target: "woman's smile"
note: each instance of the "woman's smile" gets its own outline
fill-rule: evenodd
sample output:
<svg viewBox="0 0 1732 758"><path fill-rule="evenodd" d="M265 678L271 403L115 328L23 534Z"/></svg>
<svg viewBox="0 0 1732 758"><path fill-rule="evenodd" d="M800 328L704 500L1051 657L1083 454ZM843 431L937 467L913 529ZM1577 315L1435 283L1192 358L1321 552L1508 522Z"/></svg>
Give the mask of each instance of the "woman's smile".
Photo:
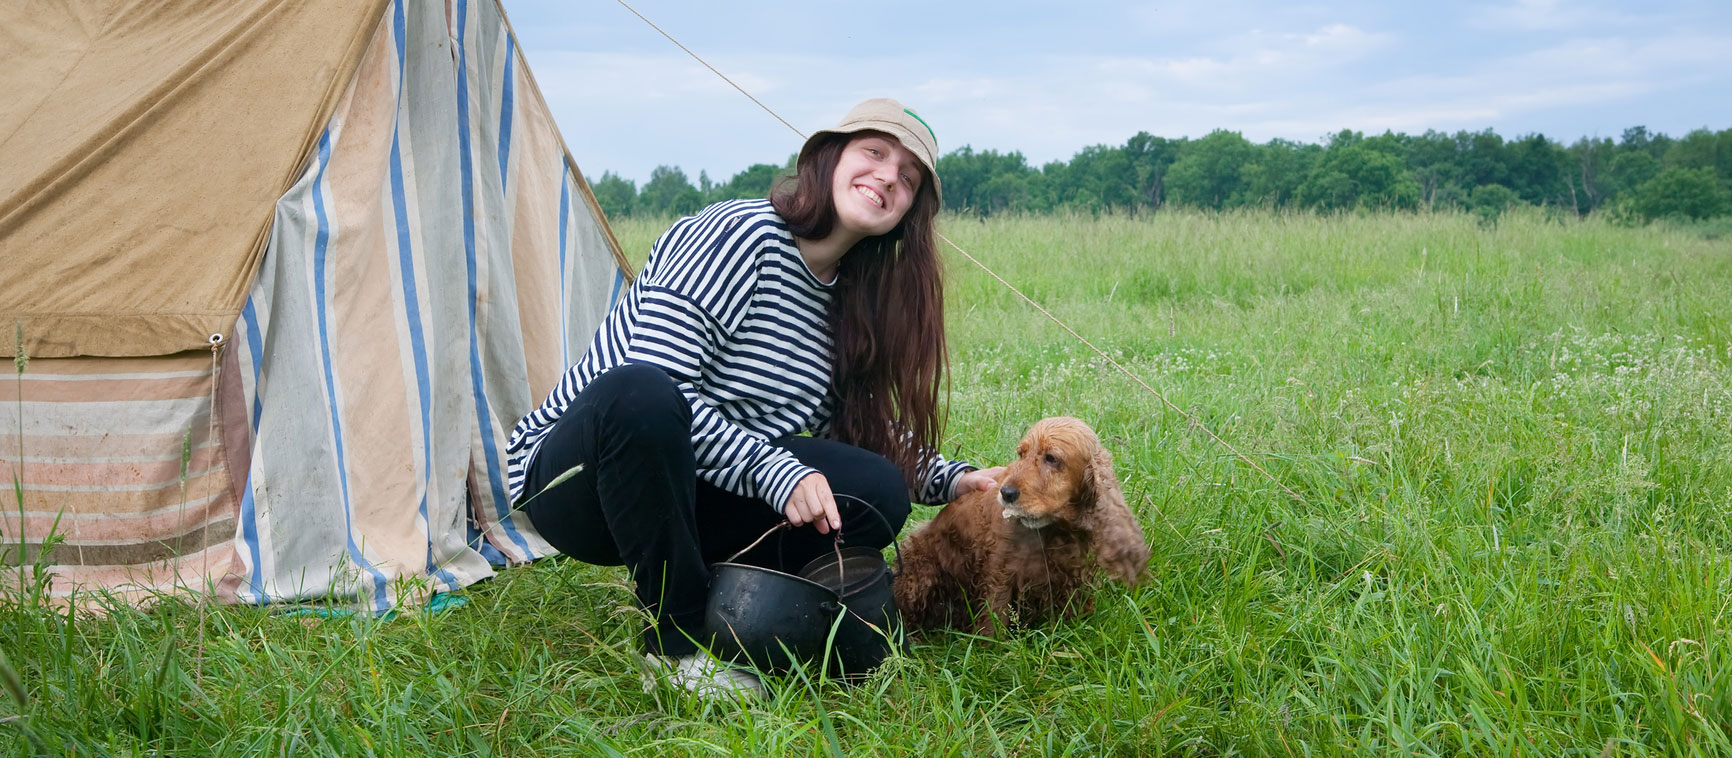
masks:
<svg viewBox="0 0 1732 758"><path fill-rule="evenodd" d="M865 185L860 185L856 188L858 192L866 197L881 208L885 207L885 203L882 195Z"/></svg>

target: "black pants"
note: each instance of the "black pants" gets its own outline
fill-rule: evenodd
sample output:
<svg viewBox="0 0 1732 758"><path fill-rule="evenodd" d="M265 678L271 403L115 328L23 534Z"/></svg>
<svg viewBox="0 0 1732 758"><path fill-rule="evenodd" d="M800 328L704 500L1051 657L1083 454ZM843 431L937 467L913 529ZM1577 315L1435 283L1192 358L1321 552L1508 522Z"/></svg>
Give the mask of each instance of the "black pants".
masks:
<svg viewBox="0 0 1732 758"><path fill-rule="evenodd" d="M527 471L522 499L529 498L574 465L583 464L583 471L527 502L525 509L538 532L562 553L595 565L626 565L636 585L637 600L652 618L642 637L646 652L683 656L697 650L710 577L709 564L727 559L785 519L765 501L738 496L698 480L690 434L692 412L670 377L655 367L627 364L610 370L587 385L547 434ZM835 441L805 437L786 437L771 442L823 474L837 498L844 544L883 548L895 539L910 511L909 491L900 470L880 455ZM834 533L824 536L809 524L773 535L734 561L792 572L834 547ZM859 498L883 516L880 520L843 494Z"/></svg>

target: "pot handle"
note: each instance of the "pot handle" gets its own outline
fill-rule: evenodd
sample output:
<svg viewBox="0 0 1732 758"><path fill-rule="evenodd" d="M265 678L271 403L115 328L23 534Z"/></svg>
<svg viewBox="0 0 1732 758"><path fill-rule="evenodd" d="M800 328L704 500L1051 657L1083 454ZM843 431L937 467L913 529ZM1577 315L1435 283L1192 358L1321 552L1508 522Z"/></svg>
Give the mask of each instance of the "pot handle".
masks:
<svg viewBox="0 0 1732 758"><path fill-rule="evenodd" d="M793 527L790 521L783 520L773 526L758 538L737 552L727 558L722 562L732 562L755 547L775 532ZM892 531L887 519L883 514L879 512L863 499L846 493L833 493L836 498L844 498L855 501L864 506L864 510L876 518L885 526L887 531ZM897 535L892 532L890 544L895 551L897 562L897 574L900 569L900 549L896 539ZM842 542L842 533L837 530L835 539L838 543Z"/></svg>
<svg viewBox="0 0 1732 758"><path fill-rule="evenodd" d="M891 534L890 544L895 552L896 560L896 569L893 574L899 573L901 556L897 536L891 528L887 518L863 499L846 493L833 493L838 498L845 498L857 502L864 507L865 511L871 514L879 520ZM838 533L836 539L838 543L844 542L842 536Z"/></svg>
<svg viewBox="0 0 1732 758"><path fill-rule="evenodd" d="M751 543L726 559L722 562L733 562L741 556L755 547L772 534L780 530L793 527L791 522L785 520L776 524Z"/></svg>

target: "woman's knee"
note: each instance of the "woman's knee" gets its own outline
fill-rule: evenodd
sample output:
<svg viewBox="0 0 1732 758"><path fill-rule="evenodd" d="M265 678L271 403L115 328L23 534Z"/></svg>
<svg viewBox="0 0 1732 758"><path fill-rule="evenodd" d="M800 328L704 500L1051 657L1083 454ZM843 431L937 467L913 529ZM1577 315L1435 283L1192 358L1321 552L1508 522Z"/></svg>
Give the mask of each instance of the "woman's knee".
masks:
<svg viewBox="0 0 1732 758"><path fill-rule="evenodd" d="M863 458L847 485L847 493L867 502L882 519L864 515L859 518L865 521L869 531L875 533L882 528L887 528L887 533L880 535L886 545L899 534L911 511L909 490L902 471L882 455L871 454Z"/></svg>
<svg viewBox="0 0 1732 758"><path fill-rule="evenodd" d="M691 420L689 404L671 377L658 367L630 363L614 367L591 381L584 394L594 393L595 406L600 413L600 420L609 429L636 434L653 431L669 432L675 440L688 440Z"/></svg>

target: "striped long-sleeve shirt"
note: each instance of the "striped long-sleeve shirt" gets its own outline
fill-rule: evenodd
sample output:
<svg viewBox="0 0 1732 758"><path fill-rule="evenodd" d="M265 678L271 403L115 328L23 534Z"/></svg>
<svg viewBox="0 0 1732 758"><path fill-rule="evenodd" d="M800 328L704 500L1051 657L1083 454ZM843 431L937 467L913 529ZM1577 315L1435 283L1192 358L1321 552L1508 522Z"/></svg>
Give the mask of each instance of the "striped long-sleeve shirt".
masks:
<svg viewBox="0 0 1732 758"><path fill-rule="evenodd" d="M800 479L815 471L768 441L803 432L826 435L836 399L831 391L833 339L826 315L834 291L808 270L783 219L766 200L720 202L674 224L655 243L646 266L594 336L583 358L569 369L542 405L517 423L507 447L509 484L513 501L521 497L526 471L544 436L587 383L623 362L656 365L672 377L693 411L691 436L700 478L725 490L764 501L780 511ZM935 505L951 498L956 480L973 466L933 455L926 463L916 501Z"/></svg>

